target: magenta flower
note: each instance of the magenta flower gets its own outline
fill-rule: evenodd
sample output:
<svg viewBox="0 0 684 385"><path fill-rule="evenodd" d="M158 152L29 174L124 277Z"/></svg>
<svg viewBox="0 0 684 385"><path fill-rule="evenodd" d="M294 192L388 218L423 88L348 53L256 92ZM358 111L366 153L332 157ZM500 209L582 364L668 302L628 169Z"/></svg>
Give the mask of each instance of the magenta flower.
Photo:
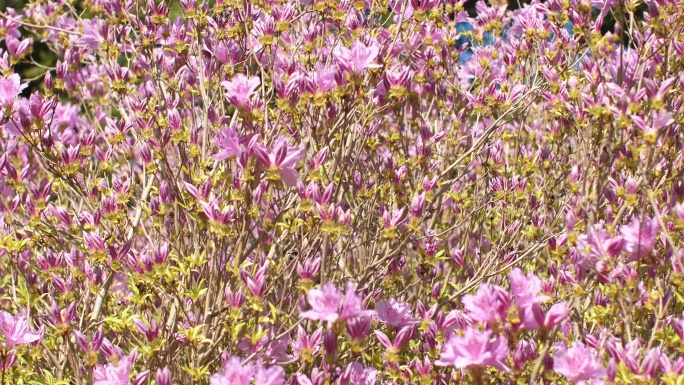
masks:
<svg viewBox="0 0 684 385"><path fill-rule="evenodd" d="M243 366L239 357L235 356L231 356L223 365L223 371L212 375L210 378L210 385L250 385L255 371L252 365Z"/></svg>
<svg viewBox="0 0 684 385"><path fill-rule="evenodd" d="M328 282L320 289L310 289L307 294L308 301L312 309L300 314L300 318L306 318L314 320L319 320L333 322L340 316L337 312L340 305L341 293L332 282Z"/></svg>
<svg viewBox="0 0 684 385"><path fill-rule="evenodd" d="M680 318L676 318L672 315L669 321L669 322L681 340L684 340L684 312L683 312L681 317Z"/></svg>
<svg viewBox="0 0 684 385"><path fill-rule="evenodd" d="M674 210L675 213L680 221L684 222L684 204L680 203L679 203L675 205Z"/></svg>
<svg viewBox="0 0 684 385"><path fill-rule="evenodd" d="M297 338L292 341L292 346L293 354L297 357L301 357L305 355L309 355L316 356L320 350L320 343L323 337L323 328L318 328L309 336L301 326L298 326Z"/></svg>
<svg viewBox="0 0 684 385"><path fill-rule="evenodd" d="M128 385L129 383L130 371L137 357L137 348L134 348L129 355L122 358L117 365L110 363L105 366L98 365L94 371L94 385Z"/></svg>
<svg viewBox="0 0 684 385"><path fill-rule="evenodd" d="M549 329L559 324L565 320L568 316L570 312L566 302L559 302L561 303L554 304L547 312L544 318L544 327Z"/></svg>
<svg viewBox="0 0 684 385"><path fill-rule="evenodd" d="M577 250L585 259L588 263L594 263L607 257L615 257L622 249L624 244L624 240L622 236L618 236L612 237L604 230L602 225L598 224L589 229L588 233L578 236L576 243Z"/></svg>
<svg viewBox="0 0 684 385"><path fill-rule="evenodd" d="M89 19L83 20L83 35L79 38L78 43L82 45L92 51L97 49L101 43L101 42L105 40L102 35L101 32L103 28L103 22L97 18Z"/></svg>
<svg viewBox="0 0 684 385"><path fill-rule="evenodd" d="M315 65L314 69L315 71L310 74L310 79L313 83L313 88L312 92L315 94L323 94L329 91L334 88L337 84L335 77L336 69L332 67L326 67L320 62Z"/></svg>
<svg viewBox="0 0 684 385"><path fill-rule="evenodd" d="M650 252L654 246L656 238L658 234L659 224L656 218L651 219L647 217L641 223L637 218L633 218L631 222L627 225L620 226L620 232L625 241L624 250L631 253L633 259L636 259Z"/></svg>
<svg viewBox="0 0 684 385"><path fill-rule="evenodd" d="M7 107L11 110L13 103L16 98L29 84L21 84L21 80L19 74L13 74L6 78L0 76L0 109Z"/></svg>
<svg viewBox="0 0 684 385"><path fill-rule="evenodd" d="M519 341L513 353L513 357L514 365L515 370L520 370L527 361L538 358L538 349L535 341L532 339L528 341L524 340Z"/></svg>
<svg viewBox="0 0 684 385"><path fill-rule="evenodd" d="M156 375L155 376L155 380L157 385L171 385L171 374L168 366L167 366L162 369L161 368L157 369Z"/></svg>
<svg viewBox="0 0 684 385"><path fill-rule="evenodd" d="M11 348L18 345L35 342L42 339L44 331L42 326L37 332L30 331L27 318L22 312L14 316L4 311L0 311L0 330L5 338L7 347Z"/></svg>
<svg viewBox="0 0 684 385"><path fill-rule="evenodd" d="M236 156L240 154L240 149L239 138L236 130L234 125L231 125L218 133L218 135L216 138L216 144L219 150L213 157L214 160L219 161L227 159Z"/></svg>
<svg viewBox="0 0 684 385"><path fill-rule="evenodd" d="M569 311L565 302L553 305L546 316L540 304L550 298L548 296L539 294L542 289L542 282L538 277L531 273L525 275L520 268L514 268L509 275L511 287L520 316L523 329L530 330L537 330L541 327L550 328L558 324L567 318Z"/></svg>
<svg viewBox="0 0 684 385"><path fill-rule="evenodd" d="M297 374L296 377L297 381L292 385L323 385L325 382L326 373L323 370L319 371L319 369L314 367L311 372L311 376L310 380L306 375L301 374Z"/></svg>
<svg viewBox="0 0 684 385"><path fill-rule="evenodd" d="M360 362L355 361L348 366L346 371L349 373L349 383L352 385L374 385L376 381L377 374L377 370L373 368L364 368Z"/></svg>
<svg viewBox="0 0 684 385"><path fill-rule="evenodd" d="M268 367L264 366L261 359L258 359L256 365L256 369L254 377L254 384L271 385L283 385L286 380L285 372L283 368L276 365Z"/></svg>
<svg viewBox="0 0 684 385"><path fill-rule="evenodd" d="M247 78L244 74L240 73L233 77L231 81L224 81L220 83L226 90L226 97L230 103L239 108L248 108L250 101L250 96L253 95L261 83L258 77Z"/></svg>
<svg viewBox="0 0 684 385"><path fill-rule="evenodd" d="M414 71L405 66L395 66L386 72L383 81L377 89L376 94L383 97L388 96L391 98L402 98L407 96L410 83L414 76Z"/></svg>
<svg viewBox="0 0 684 385"><path fill-rule="evenodd" d="M291 147L284 138L280 138L276 143L272 150L262 145L258 144L254 147L256 155L260 162L268 168L271 176L277 173L284 182L295 187L299 179L299 175L295 167L305 155L305 149L303 146Z"/></svg>
<svg viewBox="0 0 684 385"><path fill-rule="evenodd" d="M400 302L392 298L387 301L380 301L376 303L375 312L377 313L377 317L382 323L395 328L400 328L404 326L412 325L418 322L411 314L410 306L408 303Z"/></svg>
<svg viewBox="0 0 684 385"><path fill-rule="evenodd" d="M382 66L373 63L379 52L379 48L375 45L367 46L358 40L355 40L350 49L343 46L339 46L334 50L333 54L341 69L347 72L358 74L362 73L366 68L378 68Z"/></svg>
<svg viewBox="0 0 684 385"><path fill-rule="evenodd" d="M592 7L594 7L600 10L609 9L616 3L614 0L592 0L591 3Z"/></svg>
<svg viewBox="0 0 684 385"><path fill-rule="evenodd" d="M243 59L244 54L242 50L239 45L232 41L225 42L221 41L215 46L214 53L215 57L223 64L235 64Z"/></svg>
<svg viewBox="0 0 684 385"><path fill-rule="evenodd" d="M600 366L596 353L592 349L586 348L582 342L575 342L572 347L560 350L555 352L553 362L553 370L565 376L572 382L576 384L586 383L583 381L594 379L599 379L606 376L606 370Z"/></svg>
<svg viewBox="0 0 684 385"><path fill-rule="evenodd" d="M356 289L356 284L349 281L346 285L345 295L341 303L339 319L341 321L345 321L348 319L362 316L367 315L371 315L375 312L371 311L364 311L362 308L362 303L361 299L357 296Z"/></svg>
<svg viewBox="0 0 684 385"><path fill-rule="evenodd" d="M255 365L249 364L243 366L239 357L232 356L223 362L223 371L212 375L210 378L210 385L250 385L254 378L254 383L262 385L283 385L285 382L285 373L282 367L278 366L274 366L268 367L264 366L262 360L258 359Z"/></svg>
<svg viewBox="0 0 684 385"><path fill-rule="evenodd" d="M592 7L596 8L601 11L597 19L597 25L600 27L604 18L608 13L612 7L616 4L616 0L591 0Z"/></svg>
<svg viewBox="0 0 684 385"><path fill-rule="evenodd" d="M476 295L466 295L461 299L466 313L472 320L484 323L490 323L505 319L510 305L510 299L507 292L500 287L493 285L485 284L481 284L478 289Z"/></svg>
<svg viewBox="0 0 684 385"><path fill-rule="evenodd" d="M499 336L491 338L492 332L488 330L482 331L469 326L462 337L454 333L451 337L445 344L439 359L434 363L438 366L453 366L457 368L492 366L509 373L510 369L506 366L504 362L508 355L509 351L506 338Z"/></svg>
<svg viewBox="0 0 684 385"><path fill-rule="evenodd" d="M361 302L355 293L356 285L352 282L347 283L345 296L343 299L339 289L336 288L333 283L328 282L320 289L312 289L308 291L307 296L308 301L312 309L304 312L300 314L300 318L325 321L332 323L339 321L344 321L350 318L361 316L368 313L361 308Z"/></svg>
<svg viewBox="0 0 684 385"><path fill-rule="evenodd" d="M537 303L541 303L549 299L549 297L544 295L538 295L542 288L542 281L537 276L532 273L525 274L521 269L515 267L509 274L511 288L517 307L525 307Z"/></svg>

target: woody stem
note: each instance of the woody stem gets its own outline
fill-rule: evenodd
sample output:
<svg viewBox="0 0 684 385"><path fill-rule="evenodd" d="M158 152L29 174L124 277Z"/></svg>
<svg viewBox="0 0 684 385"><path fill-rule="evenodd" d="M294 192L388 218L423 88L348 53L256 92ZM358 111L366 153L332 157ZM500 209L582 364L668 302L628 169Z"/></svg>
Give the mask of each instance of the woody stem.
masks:
<svg viewBox="0 0 684 385"><path fill-rule="evenodd" d="M0 362L2 365L2 373L0 379L0 385L4 385L5 383L5 372L6 362L5 364L6 356L6 347L3 347L1 357Z"/></svg>

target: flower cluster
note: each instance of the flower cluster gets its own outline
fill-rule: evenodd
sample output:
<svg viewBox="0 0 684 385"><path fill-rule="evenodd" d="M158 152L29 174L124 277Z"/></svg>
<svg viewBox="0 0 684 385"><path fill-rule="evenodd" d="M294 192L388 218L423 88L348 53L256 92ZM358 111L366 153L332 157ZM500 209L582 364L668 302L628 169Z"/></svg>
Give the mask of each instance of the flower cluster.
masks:
<svg viewBox="0 0 684 385"><path fill-rule="evenodd" d="M149 385L211 384L317 385L430 384L683 384L684 377L684 3L677 1L534 0L529 2L442 0L173 0L25 0L20 7L0 10L0 384Z"/></svg>

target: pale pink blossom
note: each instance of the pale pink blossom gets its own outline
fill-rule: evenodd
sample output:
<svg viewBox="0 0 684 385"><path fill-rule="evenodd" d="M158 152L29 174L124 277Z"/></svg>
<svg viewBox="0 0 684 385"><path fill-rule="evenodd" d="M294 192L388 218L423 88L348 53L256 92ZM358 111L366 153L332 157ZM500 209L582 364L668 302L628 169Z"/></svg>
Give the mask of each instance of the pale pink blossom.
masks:
<svg viewBox="0 0 684 385"><path fill-rule="evenodd" d="M11 348L15 346L34 342L42 339L44 331L42 326L37 332L33 332L30 330L27 318L23 313L19 313L14 316L5 311L0 311L0 331L4 336L8 348Z"/></svg>
<svg viewBox="0 0 684 385"><path fill-rule="evenodd" d="M6 78L0 76L0 109L6 107L11 110L15 99L29 84L21 84L21 80L19 74L13 74Z"/></svg>
<svg viewBox="0 0 684 385"><path fill-rule="evenodd" d="M300 318L325 321L332 323L339 321L344 321L348 319L368 314L368 311L363 311L361 302L356 293L356 285L352 282L347 283L345 296L343 298L340 290L336 288L333 283L329 282L319 288L315 288L308 291L307 298L311 309L300 314Z"/></svg>
<svg viewBox="0 0 684 385"><path fill-rule="evenodd" d="M451 337L445 344L439 359L434 363L439 366L453 366L457 368L464 368L473 366L478 367L492 366L506 372L511 371L504 363L508 355L509 351L506 338L500 336L492 337L492 332L488 330L481 331L473 327L468 327L465 331L463 337L454 333Z"/></svg>
<svg viewBox="0 0 684 385"><path fill-rule="evenodd" d="M558 350L554 353L553 360L553 370L568 378L572 382L576 384L584 383L584 381L594 379L599 379L606 376L606 370L601 366L595 353L592 349L588 348L581 342L575 342L572 347Z"/></svg>
<svg viewBox="0 0 684 385"><path fill-rule="evenodd" d="M124 356L118 363L119 364L109 363L105 366L98 365L94 371L94 385L128 385L131 369L137 357L137 348L134 348L128 356Z"/></svg>
<svg viewBox="0 0 684 385"><path fill-rule="evenodd" d="M646 217L643 222L634 217L628 225L620 226L620 232L625 241L624 246L624 250L631 254L633 259L636 259L648 253L653 249L659 230L659 224L656 218L651 219Z"/></svg>
<svg viewBox="0 0 684 385"><path fill-rule="evenodd" d="M234 76L230 81L224 81L220 83L226 90L226 97L230 103L239 108L247 108L250 102L250 96L253 95L261 83L260 79L257 77L253 77L249 78L240 72Z"/></svg>
<svg viewBox="0 0 684 385"><path fill-rule="evenodd" d="M377 318L386 325L397 328L417 323L417 319L412 316L409 303L400 302L392 298L387 301L380 301L376 303L375 311L377 314Z"/></svg>
<svg viewBox="0 0 684 385"><path fill-rule="evenodd" d="M216 138L216 144L219 150L213 157L213 159L218 161L227 159L236 156L240 154L240 149L239 138L235 127L232 125L219 132Z"/></svg>
<svg viewBox="0 0 684 385"><path fill-rule="evenodd" d="M357 40L352 44L350 49L343 46L339 46L332 52L341 69L347 72L359 74L368 68L378 68L382 66L373 63L379 53L379 48L375 45L368 46Z"/></svg>

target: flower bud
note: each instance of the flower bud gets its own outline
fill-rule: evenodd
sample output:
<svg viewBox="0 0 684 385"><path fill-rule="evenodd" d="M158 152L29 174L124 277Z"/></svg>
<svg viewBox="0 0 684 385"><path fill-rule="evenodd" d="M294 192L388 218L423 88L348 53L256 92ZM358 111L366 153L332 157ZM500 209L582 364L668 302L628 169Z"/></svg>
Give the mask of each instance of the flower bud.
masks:
<svg viewBox="0 0 684 385"><path fill-rule="evenodd" d="M142 385L146 383L149 376L149 371L145 371L140 373L135 377L135 378L132 383L132 385Z"/></svg>
<svg viewBox="0 0 684 385"><path fill-rule="evenodd" d="M442 285L440 281L437 281L433 286L431 293L432 297L434 300L438 300L439 296L441 291Z"/></svg>
<svg viewBox="0 0 684 385"><path fill-rule="evenodd" d="M514 366L516 370L520 370L527 361L536 359L538 355L537 347L533 339L529 341L521 340L517 345L513 354Z"/></svg>
<svg viewBox="0 0 684 385"><path fill-rule="evenodd" d="M451 250L451 258L454 263L459 267L463 267L464 259L464 252L460 248L456 248Z"/></svg>
<svg viewBox="0 0 684 385"><path fill-rule="evenodd" d="M337 348L337 337L335 333L331 330L327 330L324 336L324 338L323 345L326 356L334 356Z"/></svg>
<svg viewBox="0 0 684 385"><path fill-rule="evenodd" d="M237 309L241 308L244 302L245 298L243 291L240 288L237 292L233 292L229 287L226 287L224 295L224 298L228 303L230 307Z"/></svg>
<svg viewBox="0 0 684 385"><path fill-rule="evenodd" d="M45 86L48 89L52 89L53 85L51 72L49 71L48 70L45 74L44 78Z"/></svg>
<svg viewBox="0 0 684 385"><path fill-rule="evenodd" d="M348 334L351 339L359 341L364 339L368 333L371 327L371 318L367 316L360 316L347 320L346 325Z"/></svg>
<svg viewBox="0 0 684 385"><path fill-rule="evenodd" d="M649 350L646 354L642 362L641 368L642 374L648 378L655 378L658 374L663 366L670 366L666 356L665 355L665 360L661 363L661 359L663 355L662 351L658 346ZM664 363L666 365L661 365Z"/></svg>
<svg viewBox="0 0 684 385"><path fill-rule="evenodd" d="M674 208L675 213L679 219L680 221L684 222L684 204L678 203Z"/></svg>
<svg viewBox="0 0 684 385"><path fill-rule="evenodd" d="M155 380L157 385L171 385L171 374L169 369L168 366L167 366L162 369L158 369L155 376Z"/></svg>
<svg viewBox="0 0 684 385"><path fill-rule="evenodd" d="M10 350L4 357L4 361L0 361L0 366L2 366L3 371L8 371L15 362L16 362L17 358L16 354L15 354L14 350Z"/></svg>
<svg viewBox="0 0 684 385"><path fill-rule="evenodd" d="M411 207L411 214L413 217L418 218L422 217L425 205L425 194L423 191L423 193L415 195L412 202Z"/></svg>
<svg viewBox="0 0 684 385"><path fill-rule="evenodd" d="M66 62L62 62L58 60L56 66L56 74L58 79L64 79L68 71L68 66Z"/></svg>

